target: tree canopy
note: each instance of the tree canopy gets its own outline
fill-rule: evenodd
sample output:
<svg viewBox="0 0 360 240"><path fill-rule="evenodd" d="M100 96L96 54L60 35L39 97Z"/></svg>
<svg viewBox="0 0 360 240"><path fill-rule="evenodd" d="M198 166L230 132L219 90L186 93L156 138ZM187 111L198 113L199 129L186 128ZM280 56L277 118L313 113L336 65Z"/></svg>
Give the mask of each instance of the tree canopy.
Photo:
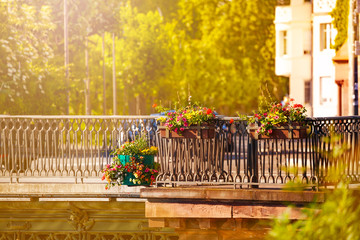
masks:
<svg viewBox="0 0 360 240"><path fill-rule="evenodd" d="M216 109L221 114L232 115L238 112L249 113L256 108L263 92L269 93L274 98L281 99L287 92L287 80L274 75L274 17L276 0L263 1L229 0L153 0L149 1L87 0L68 0L69 44L70 75L68 88L65 83L64 64L64 0L10 1L0 4L0 51L1 55L0 78L0 112L10 114L64 114L69 106L71 114L86 114L86 93L90 100L91 114L113 114L113 76L115 72L117 113L122 114L150 114L152 102L170 105L190 99ZM66 95L70 92L70 107L66 102ZM89 93L85 88L89 82Z"/></svg>

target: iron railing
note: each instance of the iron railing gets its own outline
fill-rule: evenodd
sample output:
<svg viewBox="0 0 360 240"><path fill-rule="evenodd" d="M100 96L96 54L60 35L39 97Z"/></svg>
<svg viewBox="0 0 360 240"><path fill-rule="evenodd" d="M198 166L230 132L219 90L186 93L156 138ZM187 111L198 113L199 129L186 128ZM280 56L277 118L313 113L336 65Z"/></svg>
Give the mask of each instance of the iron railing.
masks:
<svg viewBox="0 0 360 240"><path fill-rule="evenodd" d="M148 135L150 140L155 142L154 138L156 129L155 118L147 116L121 116L117 117L101 116L97 117L81 116L2 116L0 119L0 177L10 179L10 181L27 181L24 179L48 178L48 181L63 181L68 178L82 181L83 183L84 179L96 181L105 165L111 162L111 152L125 141L133 140L136 135Z"/></svg>
<svg viewBox="0 0 360 240"><path fill-rule="evenodd" d="M62 182L66 181L100 183L101 170L112 160L111 152L125 141L131 140L138 135L147 135L151 144L158 146L160 150L156 160L161 164L161 171L157 180L157 185L221 185L225 184L237 186L248 185L281 185L291 181L299 181L312 184L325 184L331 166L342 170L341 174L353 182L360 182L359 166L360 152L359 142L360 132L360 117L345 117L315 118L307 120L309 137L305 139L267 140L252 140L247 133L245 122L235 118L235 122L231 125L228 118L217 118L216 123L216 137L212 139L171 139L161 138L157 133L156 118L149 116L0 116L0 182ZM347 145L347 149L340 155L327 155L323 152L337 151L338 147ZM337 137L331 133L338 133Z"/></svg>

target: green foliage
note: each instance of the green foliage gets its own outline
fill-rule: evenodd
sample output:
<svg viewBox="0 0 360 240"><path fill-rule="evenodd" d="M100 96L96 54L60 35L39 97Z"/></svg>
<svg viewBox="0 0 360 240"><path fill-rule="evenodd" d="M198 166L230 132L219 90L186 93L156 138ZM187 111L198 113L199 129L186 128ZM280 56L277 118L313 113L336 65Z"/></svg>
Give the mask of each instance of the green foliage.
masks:
<svg viewBox="0 0 360 240"><path fill-rule="evenodd" d="M44 5L39 8L17 1L10 1L6 4L1 2L0 9L0 18L5 20L1 22L0 51L0 100L3 104L0 105L0 112L10 113L35 114L50 114L56 112L56 99L54 96L56 90L56 86L62 86L57 82L51 82L47 81L48 78L52 79L52 76L56 75L58 69L49 61L54 57L53 50L49 40L55 26L50 20L52 11L49 6ZM32 103L31 107L28 103Z"/></svg>
<svg viewBox="0 0 360 240"><path fill-rule="evenodd" d="M331 13L332 18L334 19L333 22L334 26L337 30L337 34L335 38L335 44L331 47L334 48L337 52L343 44L344 44L347 39L348 24L349 8L349 0L338 0L336 1L336 5L335 7Z"/></svg>
<svg viewBox="0 0 360 240"><path fill-rule="evenodd" d="M232 1L210 0L184 0L179 3L179 16L175 30L177 42L174 46L174 66L172 77L177 81L182 99L186 99L189 95L188 90L195 101L214 106L223 114L230 114L238 110L242 112L248 112L257 107L258 97L261 87L266 85L276 97L281 97L280 88L277 84L277 78L274 73L274 27L273 23L276 1Z"/></svg>
<svg viewBox="0 0 360 240"><path fill-rule="evenodd" d="M25 114L64 114L66 107L66 92L70 90L70 114L85 114L85 82L89 68L91 110L91 114L103 114L103 101L106 100L106 114L112 114L112 70L113 66L112 51L112 33L115 33L117 97L118 112L122 114L150 114L152 102L160 101L168 105L178 101L184 101L191 95L193 100L215 107L220 113L228 115L239 111L248 113L257 108L260 89L269 89L274 98L279 99L286 93L286 79L274 76L274 26L275 0L264 1L258 0L251 1L241 0L234 1L222 0L154 0L148 1L88 0L68 1L69 29L70 89L66 89L64 73L63 0L23 0L21 1L9 1L11 12L5 3L0 4L0 45L1 63L0 70L1 82L0 95L0 113ZM103 67L102 36L105 32L105 71ZM105 99L103 99L103 75L105 75ZM86 49L89 54L87 65L85 59Z"/></svg>
<svg viewBox="0 0 360 240"><path fill-rule="evenodd" d="M114 153L117 155L130 155L134 156L139 155L156 155L158 151L157 147L152 146L150 147L148 146L148 142L146 138L144 137L138 137L133 141L124 143L120 148L116 149Z"/></svg>
<svg viewBox="0 0 360 240"><path fill-rule="evenodd" d="M359 239L360 226L359 215L360 217L359 193L359 189L355 190L349 188L348 181L344 175L347 167L345 163L347 162L344 154L348 151L353 151L345 145L343 139L340 136L334 135L324 139L324 143L328 144L330 151L320 153L329 160L331 168L327 171L327 181L334 183L335 189L326 192L326 199L324 203L320 204L313 204L309 206L303 212L304 220L290 221L288 213L275 220L273 228L269 234L268 239L285 240L309 239L324 240L339 240L355 240Z"/></svg>
<svg viewBox="0 0 360 240"><path fill-rule="evenodd" d="M329 196L323 205L313 205L304 211L305 220L298 220L294 222L290 221L286 215L276 220L273 228L269 235L269 239L284 240L311 239L322 240L329 240L333 239L340 240L355 240L359 239L360 225L359 216L360 212L359 197L352 190L348 189L347 185L340 183L337 187Z"/></svg>

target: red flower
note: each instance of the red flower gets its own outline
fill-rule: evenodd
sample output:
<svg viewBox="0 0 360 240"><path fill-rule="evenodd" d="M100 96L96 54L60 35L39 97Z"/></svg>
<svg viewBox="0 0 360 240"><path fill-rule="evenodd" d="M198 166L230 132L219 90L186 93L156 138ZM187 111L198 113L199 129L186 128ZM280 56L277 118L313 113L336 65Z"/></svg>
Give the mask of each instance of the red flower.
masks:
<svg viewBox="0 0 360 240"><path fill-rule="evenodd" d="M231 124L235 121L233 119L230 119L230 124Z"/></svg>
<svg viewBox="0 0 360 240"><path fill-rule="evenodd" d="M152 106L152 108L158 107L157 106L157 104L155 102Z"/></svg>
<svg viewBox="0 0 360 240"><path fill-rule="evenodd" d="M212 110L210 108L206 110L208 111L205 113L210 114L212 113Z"/></svg>

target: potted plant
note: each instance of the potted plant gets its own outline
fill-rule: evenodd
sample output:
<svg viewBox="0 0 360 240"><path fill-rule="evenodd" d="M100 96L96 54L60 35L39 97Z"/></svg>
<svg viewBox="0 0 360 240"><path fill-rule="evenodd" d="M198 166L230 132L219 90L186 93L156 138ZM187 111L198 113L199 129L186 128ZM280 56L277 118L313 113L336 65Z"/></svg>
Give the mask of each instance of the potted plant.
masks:
<svg viewBox="0 0 360 240"><path fill-rule="evenodd" d="M158 128L160 132L160 136L164 138L191 138L206 139L215 137L215 127L214 123L215 115L213 110L209 108L205 107L201 107L195 104L189 104L188 106L179 108L175 110L170 110L166 108L159 106L155 106L156 110L163 113L165 115L159 118L160 125Z"/></svg>
<svg viewBox="0 0 360 240"><path fill-rule="evenodd" d="M158 152L158 148L154 146L149 147L148 144L147 139L143 137L139 137L133 141L124 143L121 147L117 149L113 152L114 156L111 164L106 165L106 167L101 171L104 173L101 180L105 180L108 182L105 188L108 189L113 186L118 185L125 185L132 186L143 185L148 186L154 183L158 174L160 167L158 163L154 162L154 157Z"/></svg>
<svg viewBox="0 0 360 240"><path fill-rule="evenodd" d="M293 139L306 138L307 135L306 130L305 122L306 114L306 108L299 104L294 104L294 99L290 99L290 101L285 103L281 103L273 102L275 103L266 104L262 109L258 111L251 117L247 117L248 125L247 129L250 136L254 139L286 139L288 138Z"/></svg>

